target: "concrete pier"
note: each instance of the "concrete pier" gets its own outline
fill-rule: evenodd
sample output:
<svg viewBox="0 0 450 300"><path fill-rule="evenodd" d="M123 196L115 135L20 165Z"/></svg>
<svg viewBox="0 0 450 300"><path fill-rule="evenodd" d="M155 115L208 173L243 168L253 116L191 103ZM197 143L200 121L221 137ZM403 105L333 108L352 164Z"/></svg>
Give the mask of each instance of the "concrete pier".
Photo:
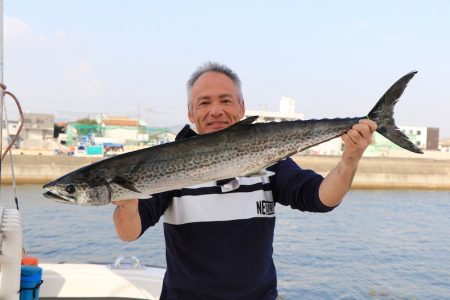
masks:
<svg viewBox="0 0 450 300"><path fill-rule="evenodd" d="M450 190L450 159L416 158L408 157L404 158L388 157L366 157L361 160L352 188L377 189L435 189ZM80 157L33 155L13 155L14 170L17 184L44 184L76 169L102 159L102 157ZM295 161L304 169L312 169L325 176L338 162L340 158L333 156L300 156L294 156ZM2 184L11 184L11 165L8 155L2 166Z"/></svg>
<svg viewBox="0 0 450 300"><path fill-rule="evenodd" d="M102 157L87 157L64 156L42 155L14 155L13 158L14 173L17 184L44 184L72 171L81 167L103 159ZM2 170L1 183L9 184L12 182L10 158L8 154L3 162Z"/></svg>
<svg viewBox="0 0 450 300"><path fill-rule="evenodd" d="M351 188L371 189L435 189L450 190L450 160L423 158L406 158L384 157L363 157L360 163ZM324 176L338 163L340 157L314 156L297 156L293 159L303 168L313 169Z"/></svg>

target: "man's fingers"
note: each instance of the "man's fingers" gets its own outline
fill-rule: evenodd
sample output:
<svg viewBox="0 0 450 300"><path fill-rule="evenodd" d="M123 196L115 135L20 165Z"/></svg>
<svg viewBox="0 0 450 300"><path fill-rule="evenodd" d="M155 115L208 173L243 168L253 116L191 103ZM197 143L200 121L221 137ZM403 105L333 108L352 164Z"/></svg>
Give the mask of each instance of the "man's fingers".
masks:
<svg viewBox="0 0 450 300"><path fill-rule="evenodd" d="M364 124L368 126L370 130L370 131L372 134L376 131L377 127L377 125L374 121L367 119L363 119L361 120L360 120L358 124Z"/></svg>
<svg viewBox="0 0 450 300"><path fill-rule="evenodd" d="M370 120L366 119L362 120L360 120L360 121L357 125L356 123L348 133L355 143L358 143L363 139L365 142L370 143L372 138L373 133L375 132L377 127L376 123Z"/></svg>
<svg viewBox="0 0 450 300"><path fill-rule="evenodd" d="M352 127L347 133L342 136L344 143L350 144L354 146L360 147L365 149L371 142L373 133L376 129L376 123L370 120L362 120L358 123L352 126Z"/></svg>
<svg viewBox="0 0 450 300"><path fill-rule="evenodd" d="M356 144L353 140L349 134L349 132L346 132L348 133L342 135L342 139L344 142L344 144L349 145L349 144L353 145L357 145Z"/></svg>
<svg viewBox="0 0 450 300"><path fill-rule="evenodd" d="M359 141L362 139L367 140L371 138L372 134L371 128L368 125L364 124L357 124L355 125L354 125L351 131L355 134L352 135L353 138L353 136Z"/></svg>

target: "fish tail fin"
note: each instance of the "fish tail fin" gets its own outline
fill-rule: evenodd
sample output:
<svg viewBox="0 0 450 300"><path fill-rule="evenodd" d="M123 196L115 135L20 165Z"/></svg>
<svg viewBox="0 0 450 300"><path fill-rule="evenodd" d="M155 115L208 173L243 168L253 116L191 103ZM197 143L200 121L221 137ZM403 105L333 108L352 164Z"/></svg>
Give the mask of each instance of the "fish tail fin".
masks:
<svg viewBox="0 0 450 300"><path fill-rule="evenodd" d="M404 91L408 83L417 72L418 71L412 71L401 78L391 86L375 105L368 115L368 118L376 122L378 126L377 131L379 133L397 145L412 152L419 153L423 153L421 149L411 142L407 136L399 130L395 123L394 116L394 107L397 102Z"/></svg>

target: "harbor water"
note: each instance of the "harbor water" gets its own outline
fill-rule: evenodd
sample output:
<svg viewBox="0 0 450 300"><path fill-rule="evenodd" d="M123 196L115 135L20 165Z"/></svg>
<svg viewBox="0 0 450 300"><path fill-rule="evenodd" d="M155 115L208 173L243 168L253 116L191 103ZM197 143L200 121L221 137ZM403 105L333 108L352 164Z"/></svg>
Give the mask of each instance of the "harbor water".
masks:
<svg viewBox="0 0 450 300"><path fill-rule="evenodd" d="M274 248L274 259L278 275L278 290L285 299L450 299L450 191L384 190L351 190L337 210L324 214L295 211L277 204L276 209L277 221ZM165 267L165 255L164 240L161 223L145 233L139 240L131 243L121 242L116 236L112 221L114 206L84 207L58 203L43 197L40 185L18 185L17 192L23 221L24 245L29 254L38 257L41 262L87 262L112 263L117 256L135 256L148 265ZM14 208L14 199L11 186L2 185L0 206Z"/></svg>

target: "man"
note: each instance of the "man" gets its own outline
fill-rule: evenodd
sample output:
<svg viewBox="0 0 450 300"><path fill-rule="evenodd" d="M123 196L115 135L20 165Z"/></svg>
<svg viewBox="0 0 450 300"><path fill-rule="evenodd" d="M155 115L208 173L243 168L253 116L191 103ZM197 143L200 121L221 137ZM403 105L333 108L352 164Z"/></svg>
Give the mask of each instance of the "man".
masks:
<svg viewBox="0 0 450 300"><path fill-rule="evenodd" d="M345 144L341 160L325 178L310 170L303 170L289 158L283 160L268 168L270 172L260 177L239 177L239 188L227 193L222 192L217 182L211 182L153 195L152 199L116 201L114 220L118 236L125 241L134 241L164 215L164 230L166 245L167 268L163 284L161 299L277 299L276 273L272 258L272 247L275 219L275 203L305 211L328 212L339 204L350 187L359 162L376 129L376 124L369 120L363 120L341 137ZM215 63L207 63L195 71L188 82L188 118L195 126L198 134L204 134L223 129L237 122L244 117L245 108L239 77L226 66ZM196 135L191 129L185 127L178 135L178 139ZM250 218L242 211L251 209L254 216Z"/></svg>

